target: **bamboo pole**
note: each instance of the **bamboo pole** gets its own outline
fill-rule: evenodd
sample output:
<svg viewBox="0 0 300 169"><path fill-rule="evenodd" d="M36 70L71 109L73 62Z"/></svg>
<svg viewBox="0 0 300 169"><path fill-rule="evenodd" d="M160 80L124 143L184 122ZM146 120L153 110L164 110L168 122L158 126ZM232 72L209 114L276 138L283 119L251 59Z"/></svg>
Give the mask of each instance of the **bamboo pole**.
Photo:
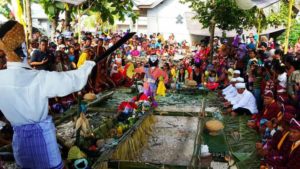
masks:
<svg viewBox="0 0 300 169"><path fill-rule="evenodd" d="M27 35L28 35L27 39L30 40L32 39L32 20L31 9L31 5L30 0L25 0L25 8L26 6L25 11L26 11L25 13L27 29Z"/></svg>
<svg viewBox="0 0 300 169"><path fill-rule="evenodd" d="M291 24L292 17L291 19L292 15L292 9L293 5L295 2L295 0L290 0L289 3L288 19L288 21L286 29L286 34L284 48L284 53L285 55L288 51L289 39Z"/></svg>
<svg viewBox="0 0 300 169"><path fill-rule="evenodd" d="M27 23L26 16L27 15L26 8L26 4L25 0L22 0L22 10L23 8L22 13L23 17L26 17L21 19L24 21L23 28L24 26L25 37L25 41L27 49L29 49L28 34L28 30L27 25L26 21Z"/></svg>

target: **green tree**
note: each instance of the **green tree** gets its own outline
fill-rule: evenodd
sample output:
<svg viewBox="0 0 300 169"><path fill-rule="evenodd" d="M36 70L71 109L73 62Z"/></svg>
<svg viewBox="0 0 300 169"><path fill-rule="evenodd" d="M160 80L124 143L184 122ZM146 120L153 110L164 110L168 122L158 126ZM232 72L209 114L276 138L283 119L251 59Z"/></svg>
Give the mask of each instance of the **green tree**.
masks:
<svg viewBox="0 0 300 169"><path fill-rule="evenodd" d="M272 11L269 16L266 17L266 22L268 25L275 26L285 25L287 24L288 8L288 3L282 2L280 2L280 12L276 12Z"/></svg>
<svg viewBox="0 0 300 169"><path fill-rule="evenodd" d="M4 0L0 0L0 14L1 14L7 18L11 18L13 16L9 15L11 14L9 7L8 8L9 1Z"/></svg>
<svg viewBox="0 0 300 169"><path fill-rule="evenodd" d="M298 39L300 36L300 23L294 23L291 28L292 31L290 32L289 41L289 45L293 46L292 47L297 43ZM283 44L285 40L286 32L284 32L284 33L280 35L277 39L279 41L280 41L281 44Z"/></svg>
<svg viewBox="0 0 300 169"><path fill-rule="evenodd" d="M241 27L252 27L252 19L254 16L256 10L255 9L247 10L243 10L238 8L235 2L235 0L213 0L215 1L207 0L203 1L195 0L181 0L182 3L188 3L190 8L192 8L195 13L196 13L195 18L196 19L203 25L203 28L207 28L210 27L211 21L212 20L214 20L217 27L223 30L230 30L235 29Z"/></svg>
<svg viewBox="0 0 300 169"><path fill-rule="evenodd" d="M39 3L43 8L49 19L51 23L51 35L52 39L54 38L56 27L57 29L58 23L59 15L64 9L65 11L65 4L61 2L49 0L35 0L35 2Z"/></svg>
<svg viewBox="0 0 300 169"><path fill-rule="evenodd" d="M73 5L63 3L61 2L50 0L35 0L40 4L41 4L49 18L49 19L52 23L52 33L54 33L57 26L58 19L59 13L63 11L67 11L65 16L69 16L75 20L75 16L79 14L80 16L85 15L89 15L89 12L95 12L100 13L100 15L102 22L107 22L110 24L114 24L115 18L117 18L122 21L124 21L126 16L130 17L135 23L136 18L138 17L137 13L133 11L133 7L134 5L132 1L133 0L88 0L76 7L72 6ZM66 19L70 21L67 22L69 22L72 20Z"/></svg>

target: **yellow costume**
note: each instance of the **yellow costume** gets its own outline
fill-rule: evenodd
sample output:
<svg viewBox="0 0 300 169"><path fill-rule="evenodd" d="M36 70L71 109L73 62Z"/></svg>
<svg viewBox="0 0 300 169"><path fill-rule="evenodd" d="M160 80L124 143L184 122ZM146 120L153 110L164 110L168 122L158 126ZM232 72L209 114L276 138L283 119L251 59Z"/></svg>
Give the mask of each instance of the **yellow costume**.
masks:
<svg viewBox="0 0 300 169"><path fill-rule="evenodd" d="M88 55L88 53L87 52L83 52L80 56L78 62L77 61L77 66L78 68L84 64L87 59Z"/></svg>
<svg viewBox="0 0 300 169"><path fill-rule="evenodd" d="M166 94L166 88L164 84L164 80L162 76L159 78L159 81L156 94L159 96L165 96Z"/></svg>

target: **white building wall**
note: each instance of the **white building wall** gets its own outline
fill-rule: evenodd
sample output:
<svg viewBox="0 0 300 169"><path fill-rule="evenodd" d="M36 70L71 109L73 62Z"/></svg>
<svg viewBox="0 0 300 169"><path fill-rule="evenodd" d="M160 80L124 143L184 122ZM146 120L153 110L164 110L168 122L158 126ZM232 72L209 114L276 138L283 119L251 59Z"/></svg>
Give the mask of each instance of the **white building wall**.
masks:
<svg viewBox="0 0 300 169"><path fill-rule="evenodd" d="M164 36L166 40L170 34L174 32L175 38L179 43L183 40L186 40L190 42L191 40L190 34L187 28L185 17L185 12L189 12L191 11L188 6L188 5L179 3L179 0L165 0L160 4L153 9L149 9L147 14L148 20L148 33L162 33ZM183 23L182 24L178 24L176 23L177 19L176 18L180 15L181 15L183 19L182 18Z"/></svg>

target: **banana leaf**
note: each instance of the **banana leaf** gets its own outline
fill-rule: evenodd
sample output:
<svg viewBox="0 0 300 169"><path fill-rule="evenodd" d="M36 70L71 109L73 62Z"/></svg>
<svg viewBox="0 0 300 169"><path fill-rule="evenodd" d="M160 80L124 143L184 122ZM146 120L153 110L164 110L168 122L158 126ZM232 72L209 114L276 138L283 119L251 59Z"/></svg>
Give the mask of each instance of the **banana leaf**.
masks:
<svg viewBox="0 0 300 169"><path fill-rule="evenodd" d="M237 167L240 169L250 169L259 168L260 160L256 153L256 151L255 146L256 142L260 140L260 137L255 130L251 129L247 126L247 122L250 118L249 116L245 116L233 117L225 116L223 120L225 126L224 130L226 141L228 145L230 153L235 157L237 163Z"/></svg>
<svg viewBox="0 0 300 169"><path fill-rule="evenodd" d="M239 161L244 161L248 159L251 155L250 153L243 153L233 152L232 155Z"/></svg>

